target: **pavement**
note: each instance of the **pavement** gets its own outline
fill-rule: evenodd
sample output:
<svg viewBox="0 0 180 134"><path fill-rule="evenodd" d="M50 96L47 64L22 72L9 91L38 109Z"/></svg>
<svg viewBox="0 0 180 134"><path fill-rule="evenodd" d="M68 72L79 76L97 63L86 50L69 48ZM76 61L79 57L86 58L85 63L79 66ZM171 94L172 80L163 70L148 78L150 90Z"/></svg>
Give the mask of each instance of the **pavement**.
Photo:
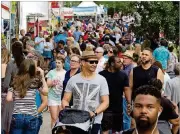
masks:
<svg viewBox="0 0 180 134"><path fill-rule="evenodd" d="M50 113L47 111L43 113L43 124L41 126L39 134L51 134L52 133L51 130L51 120Z"/></svg>

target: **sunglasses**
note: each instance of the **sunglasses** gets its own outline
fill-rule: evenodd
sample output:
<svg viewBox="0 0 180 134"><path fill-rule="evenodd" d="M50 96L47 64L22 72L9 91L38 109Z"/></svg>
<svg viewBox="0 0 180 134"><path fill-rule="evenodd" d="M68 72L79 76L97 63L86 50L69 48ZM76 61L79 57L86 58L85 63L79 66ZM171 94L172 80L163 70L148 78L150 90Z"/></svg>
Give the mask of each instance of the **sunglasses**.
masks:
<svg viewBox="0 0 180 134"><path fill-rule="evenodd" d="M85 61L90 63L88 64L95 64L93 63L98 64L98 61L96 60L87 60Z"/></svg>
<svg viewBox="0 0 180 134"><path fill-rule="evenodd" d="M101 52L95 51L95 53L103 53Z"/></svg>

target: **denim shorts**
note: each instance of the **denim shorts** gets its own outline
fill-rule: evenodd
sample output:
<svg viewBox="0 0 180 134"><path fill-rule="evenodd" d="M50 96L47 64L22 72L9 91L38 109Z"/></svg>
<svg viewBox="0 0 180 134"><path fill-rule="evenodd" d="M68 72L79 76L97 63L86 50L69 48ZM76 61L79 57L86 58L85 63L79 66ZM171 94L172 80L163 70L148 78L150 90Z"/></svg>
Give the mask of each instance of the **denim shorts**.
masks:
<svg viewBox="0 0 180 134"><path fill-rule="evenodd" d="M39 122L40 124L38 117L35 117L31 115L25 114L13 114L11 123L10 134L36 134L38 130L39 126Z"/></svg>

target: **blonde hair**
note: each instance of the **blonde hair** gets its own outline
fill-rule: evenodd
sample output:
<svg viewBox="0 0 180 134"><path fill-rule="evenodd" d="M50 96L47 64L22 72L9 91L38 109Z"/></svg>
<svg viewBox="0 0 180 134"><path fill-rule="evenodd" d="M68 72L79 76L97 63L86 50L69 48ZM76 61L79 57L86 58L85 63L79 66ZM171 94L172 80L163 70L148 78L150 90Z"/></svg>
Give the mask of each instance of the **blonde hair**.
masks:
<svg viewBox="0 0 180 134"><path fill-rule="evenodd" d="M7 64L8 63L10 58L10 54L7 48L3 48L2 50L1 48L1 56L2 60L1 58L1 64Z"/></svg>

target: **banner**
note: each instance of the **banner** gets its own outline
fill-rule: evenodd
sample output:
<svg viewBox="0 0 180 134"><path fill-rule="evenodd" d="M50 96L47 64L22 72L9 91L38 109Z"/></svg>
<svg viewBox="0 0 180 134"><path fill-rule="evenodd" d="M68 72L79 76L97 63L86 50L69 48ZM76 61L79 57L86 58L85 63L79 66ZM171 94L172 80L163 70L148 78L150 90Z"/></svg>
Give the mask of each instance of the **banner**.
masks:
<svg viewBox="0 0 180 134"><path fill-rule="evenodd" d="M51 8L59 8L59 4L58 1L52 1L51 4Z"/></svg>
<svg viewBox="0 0 180 134"><path fill-rule="evenodd" d="M65 7L61 9L61 16L73 16L74 12L73 13L73 8L67 8Z"/></svg>
<svg viewBox="0 0 180 134"><path fill-rule="evenodd" d="M11 4L11 13L14 14L16 13L16 6L17 2L16 1L12 1Z"/></svg>

